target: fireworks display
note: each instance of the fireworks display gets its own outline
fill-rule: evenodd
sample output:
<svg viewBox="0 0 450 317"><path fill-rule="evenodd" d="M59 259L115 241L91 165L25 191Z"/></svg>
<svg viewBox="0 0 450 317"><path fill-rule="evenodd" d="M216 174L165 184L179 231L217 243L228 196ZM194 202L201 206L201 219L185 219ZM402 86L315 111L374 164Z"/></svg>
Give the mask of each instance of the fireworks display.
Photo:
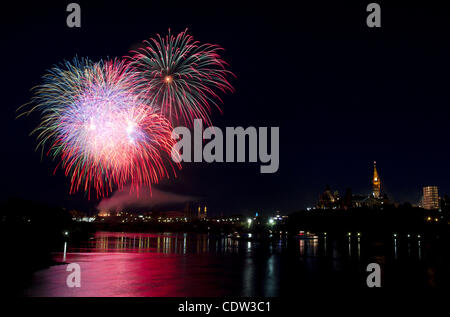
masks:
<svg viewBox="0 0 450 317"><path fill-rule="evenodd" d="M66 175L71 176L71 193L80 189L88 192L91 187L95 188L97 196L103 196L112 191L114 186L121 188L130 181L132 188L136 188L143 184L150 185L157 182L160 178L169 175L163 161L163 153L170 154L174 142L171 137L172 127L169 121L160 115L134 91L134 75L128 72L124 62L110 61L95 63L88 60L74 60L73 63L66 62L62 67L55 66L44 77L44 83L34 89L35 94L33 100L35 104L31 111L39 110L42 114L40 125L33 132L37 134L39 148L49 147L49 153L56 157L59 156Z"/></svg>
<svg viewBox="0 0 450 317"><path fill-rule="evenodd" d="M215 106L220 109L216 100L220 100L217 92L234 91L226 77L233 74L224 68L228 65L221 58L219 54L221 47L213 44L201 44L185 31L180 33L176 36L171 35L169 30L169 34L164 37L152 38L144 43L144 47L132 52L130 59L130 65L137 74L137 87L145 93L151 104L156 104L161 108L161 113L174 123L181 123L192 125L194 119L201 118L206 124L211 124L210 118L211 106Z"/></svg>
<svg viewBox="0 0 450 317"><path fill-rule="evenodd" d="M142 184L150 187L161 179L175 173L181 165L171 163L170 158L175 141L172 137L173 126L180 123L191 124L195 118L202 118L207 124L211 123L209 116L212 104L218 107L216 100L220 100L216 91L233 91L232 87L225 77L233 74L225 69L226 64L219 56L220 47L212 44L200 44L184 31L175 37L169 32L168 36L144 42L145 46L126 59L95 62L85 59L78 59L55 66L43 76L43 83L33 89L32 108L21 115L37 112L41 113L41 122L33 132L37 137L37 148L59 160L59 164L71 181L70 193L81 190L87 192L90 198L92 189L99 198L107 195L115 189L121 189L128 184L136 191Z"/></svg>

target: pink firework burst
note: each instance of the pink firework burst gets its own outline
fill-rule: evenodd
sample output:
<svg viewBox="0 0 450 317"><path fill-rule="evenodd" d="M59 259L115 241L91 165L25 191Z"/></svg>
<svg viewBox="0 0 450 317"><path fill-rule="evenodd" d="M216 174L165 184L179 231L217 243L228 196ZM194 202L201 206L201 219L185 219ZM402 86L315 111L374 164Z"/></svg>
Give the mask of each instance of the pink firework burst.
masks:
<svg viewBox="0 0 450 317"><path fill-rule="evenodd" d="M168 177L171 169L175 175L175 167L169 162L165 164L164 156L169 158L175 141L171 138L172 125L151 106L146 98L142 98L135 90L136 75L129 72L124 62L110 61L95 63L88 60L76 60L72 63L67 62L61 67L54 67L44 78L44 83L36 88L33 100L36 104L31 111L39 110L42 114L41 122L34 132L38 134L38 146L43 148L49 143L48 153L61 158L60 164L71 179L71 193L80 190L90 193L91 188L95 189L97 197L106 195L116 188L121 189L126 184L130 183L133 190L143 184L149 186L156 183L163 177Z"/></svg>

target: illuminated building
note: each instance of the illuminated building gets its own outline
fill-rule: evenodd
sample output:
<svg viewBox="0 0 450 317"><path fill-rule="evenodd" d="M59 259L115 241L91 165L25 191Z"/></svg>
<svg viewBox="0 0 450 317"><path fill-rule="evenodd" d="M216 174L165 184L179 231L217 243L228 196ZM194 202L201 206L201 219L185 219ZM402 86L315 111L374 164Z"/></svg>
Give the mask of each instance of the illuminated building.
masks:
<svg viewBox="0 0 450 317"><path fill-rule="evenodd" d="M205 205L199 205L198 208L197 212L197 216L199 219L203 219L207 218L207 206Z"/></svg>
<svg viewBox="0 0 450 317"><path fill-rule="evenodd" d="M426 186L424 187L423 188L423 208L429 210L435 209L439 209L439 202L438 187L436 186Z"/></svg>
<svg viewBox="0 0 450 317"><path fill-rule="evenodd" d="M373 191L372 193L374 198L380 198L381 188L381 183L376 167L376 163L374 160L374 168L372 184L373 184Z"/></svg>
<svg viewBox="0 0 450 317"><path fill-rule="evenodd" d="M316 207L319 209L335 209L339 207L340 207L340 199L338 191L335 191L333 194L332 192L329 186L330 185L326 185L325 191L319 196L319 201Z"/></svg>
<svg viewBox="0 0 450 317"><path fill-rule="evenodd" d="M371 180L372 184L372 190L370 194L361 195L359 194L352 194L351 188L347 188L345 195L341 197L338 191L332 191L328 185L326 187L324 192L319 197L319 201L316 206L317 209L337 209L360 208L368 207L369 208L378 208L383 209L384 206L392 204L386 194L381 192L381 180L376 167L376 163L374 160L373 171L373 176Z"/></svg>
<svg viewBox="0 0 450 317"><path fill-rule="evenodd" d="M206 219L207 217L207 208L206 203L202 203L191 201L187 203L186 204L184 208L184 217L190 218L192 219L196 218L197 219Z"/></svg>

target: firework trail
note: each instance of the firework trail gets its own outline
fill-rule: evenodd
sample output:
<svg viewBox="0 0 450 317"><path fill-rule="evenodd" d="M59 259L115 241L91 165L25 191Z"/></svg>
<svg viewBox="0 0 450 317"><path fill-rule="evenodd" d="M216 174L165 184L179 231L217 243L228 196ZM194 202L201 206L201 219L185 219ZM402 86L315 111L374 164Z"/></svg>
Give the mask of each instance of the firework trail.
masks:
<svg viewBox="0 0 450 317"><path fill-rule="evenodd" d="M148 41L144 41L144 47L132 52L129 58L129 66L137 75L136 88L145 94L151 104L156 105L160 108L160 112L174 124L181 122L192 126L194 118L200 118L209 125L212 125L209 116L211 112L211 106L215 106L220 110L216 100L222 101L216 92L234 91L227 78L230 75L235 76L226 69L227 64L222 60L219 54L221 47L213 44L201 44L185 31L180 33L176 36L171 35L169 29L169 34L163 37L152 38Z"/></svg>
<svg viewBox="0 0 450 317"><path fill-rule="evenodd" d="M163 156L170 155L174 142L171 137L172 127L169 121L162 116L135 91L135 75L129 72L124 62L115 60L95 63L87 59L74 59L72 63L66 62L59 66L54 66L43 78L43 83L34 88L34 96L31 102L34 106L26 114L36 111L41 113L40 125L32 132L37 134L38 148L44 149L55 158L59 157L62 168L71 179L71 193L82 189L90 195L91 189L95 189L97 198L108 194L116 187L121 190L125 184L131 183L131 188L136 190L143 184L149 186L158 182L160 178L169 176L171 169L174 174L176 170L172 164L168 169L164 166Z"/></svg>

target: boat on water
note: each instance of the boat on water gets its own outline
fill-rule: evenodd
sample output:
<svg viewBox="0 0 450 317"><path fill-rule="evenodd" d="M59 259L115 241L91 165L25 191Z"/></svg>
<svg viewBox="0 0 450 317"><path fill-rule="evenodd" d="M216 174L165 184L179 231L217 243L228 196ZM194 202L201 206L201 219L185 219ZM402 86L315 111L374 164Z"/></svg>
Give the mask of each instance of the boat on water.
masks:
<svg viewBox="0 0 450 317"><path fill-rule="evenodd" d="M308 231L304 231L302 230L295 236L299 239L318 239L318 235L314 233ZM325 234L326 236L326 233Z"/></svg>

